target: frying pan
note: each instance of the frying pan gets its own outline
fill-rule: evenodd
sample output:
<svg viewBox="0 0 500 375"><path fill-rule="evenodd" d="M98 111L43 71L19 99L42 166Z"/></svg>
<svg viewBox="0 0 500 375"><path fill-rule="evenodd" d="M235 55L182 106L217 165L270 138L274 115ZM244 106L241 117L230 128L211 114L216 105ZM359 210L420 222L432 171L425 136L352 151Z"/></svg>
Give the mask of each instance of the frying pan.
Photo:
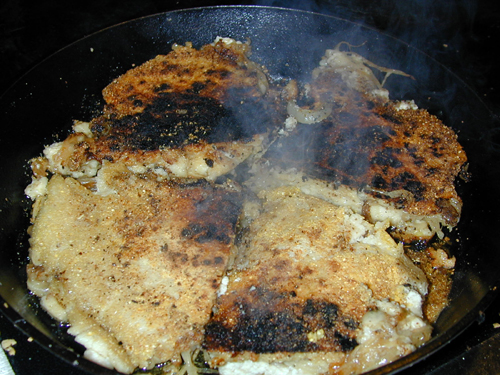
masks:
<svg viewBox="0 0 500 375"><path fill-rule="evenodd" d="M462 218L457 229L450 234L454 242L453 253L457 259L450 305L443 312L435 325L433 339L410 355L369 374L383 374L399 372L426 358L455 338L476 319L494 298L498 283L499 246L496 237L500 201L496 192L499 180L499 148L494 142L496 130L493 115L474 92L444 66L409 45L369 28L338 18L301 11L266 7L233 6L201 8L164 13L127 22L104 30L74 43L44 61L26 74L0 98L0 121L2 128L0 139L0 195L0 310L14 325L55 355L91 374L117 374L84 359L82 348L37 305L37 301L27 292L25 267L28 255L29 202L22 192L30 180L27 160L41 154L43 146L63 137L69 132L73 119L89 120L102 109L101 91L110 81L134 66L170 50L172 44L190 41L197 47L212 42L217 35L251 41L254 60L266 66L273 77L302 77L315 67L325 50L344 40L357 47L355 51L379 65L405 71L415 78L391 77L386 85L393 99L413 99L418 105L436 115L455 130L468 155L471 178L469 182L458 181L458 188L464 202Z"/></svg>

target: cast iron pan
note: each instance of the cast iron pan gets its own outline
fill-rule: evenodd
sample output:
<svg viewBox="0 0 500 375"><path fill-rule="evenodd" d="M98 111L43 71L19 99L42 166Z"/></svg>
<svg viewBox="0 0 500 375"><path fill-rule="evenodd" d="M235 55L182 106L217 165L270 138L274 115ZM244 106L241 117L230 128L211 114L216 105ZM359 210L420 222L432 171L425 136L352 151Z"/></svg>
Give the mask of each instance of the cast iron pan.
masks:
<svg viewBox="0 0 500 375"><path fill-rule="evenodd" d="M30 180L27 161L41 153L43 146L68 133L73 119L90 120L102 107L101 90L113 79L132 67L160 54L168 53L173 43L193 42L195 47L212 42L218 35L242 40L251 39L254 60L267 66L273 77L300 77L316 66L325 49L332 48L342 40L359 47L355 51L379 65L402 70L412 75L416 80L394 76L389 79L388 86L393 99L414 99L419 106L428 109L457 131L469 158L469 171L472 177L469 183L459 182L458 189L464 200L463 216L457 230L452 233L457 264L451 303L436 323L433 339L414 353L371 373L376 374L398 372L427 357L454 338L478 318L493 298L498 281L499 245L497 240L499 203L497 192L499 180L499 148L493 141L496 131L492 115L478 97L461 81L446 68L414 48L380 33L345 20L306 12L276 8L242 6L201 8L160 14L121 24L94 34L71 45L47 59L25 75L0 98L0 123L2 127L0 138L0 287L2 312L20 329L54 354L92 374L116 374L82 358L82 350L62 328L42 311L27 290L25 269L28 253L29 202L22 192Z"/></svg>

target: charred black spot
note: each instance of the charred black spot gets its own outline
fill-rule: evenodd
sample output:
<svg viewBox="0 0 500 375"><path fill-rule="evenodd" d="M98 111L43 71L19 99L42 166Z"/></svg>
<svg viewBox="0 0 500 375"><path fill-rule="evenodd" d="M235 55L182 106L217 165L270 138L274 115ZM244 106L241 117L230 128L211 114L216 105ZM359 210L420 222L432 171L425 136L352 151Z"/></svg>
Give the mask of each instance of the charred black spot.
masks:
<svg viewBox="0 0 500 375"><path fill-rule="evenodd" d="M372 186L377 189L384 189L387 187L387 183L384 178L383 176L376 174L372 179Z"/></svg>
<svg viewBox="0 0 500 375"><path fill-rule="evenodd" d="M163 83L161 84L154 89L155 92L161 92L166 90L170 88L170 85L166 83Z"/></svg>
<svg viewBox="0 0 500 375"><path fill-rule="evenodd" d="M307 352L327 349L349 351L357 345L356 341L350 338L346 330L356 329L357 325L352 319L340 318L337 305L329 302L309 299L303 306L288 302L295 295L291 293L278 294L264 290L259 291L257 286L251 293L253 299L259 300L258 304L244 302L240 300L232 301L231 316L237 316L237 320L229 323L225 320L212 319L205 328L205 342L203 346L210 349L220 349L238 352L243 351L251 351L257 353L296 352ZM324 329L326 334L325 338L317 342L311 342L308 338L308 333L317 331L319 329ZM337 323L343 325L335 327ZM342 333L336 329L340 329Z"/></svg>
<svg viewBox="0 0 500 375"><path fill-rule="evenodd" d="M368 128L362 139L366 140L364 144L370 145L381 144L386 142L390 140L390 136L388 134L388 128L386 128L379 126L373 126L369 128Z"/></svg>
<svg viewBox="0 0 500 375"><path fill-rule="evenodd" d="M437 137L433 136L430 136L429 138L432 143L435 144L439 144L441 141L441 139Z"/></svg>
<svg viewBox="0 0 500 375"><path fill-rule="evenodd" d="M228 93L228 99L224 103L212 98L186 92L182 93L162 92L138 114L126 116L120 119L110 121L110 135L108 140L112 147L114 142L117 151L125 149L136 150L156 150L162 147L181 147L188 144L195 144L205 140L209 143L239 140L249 140L256 134L264 132L273 117L261 102L261 98L247 93L248 89L240 89L235 93ZM142 102L134 101L134 105L143 106ZM201 89L203 84L196 86Z"/></svg>
<svg viewBox="0 0 500 375"><path fill-rule="evenodd" d="M416 156L416 152L418 151L416 147L412 146L408 145L410 144L405 144L405 147L410 156L414 157Z"/></svg>
<svg viewBox="0 0 500 375"><path fill-rule="evenodd" d="M297 352L306 351L309 344L307 337L307 328L297 320L294 315L284 311L276 312L264 311L251 314L242 314L236 329L227 328L219 322L212 321L205 327L206 335L205 347L217 347L221 346L227 349L235 351L250 351L256 353ZM247 310L247 307L243 306L243 310Z"/></svg>
<svg viewBox="0 0 500 375"><path fill-rule="evenodd" d="M443 155L438 151L440 150L435 149L431 149L431 152L434 157L439 158Z"/></svg>
<svg viewBox="0 0 500 375"><path fill-rule="evenodd" d="M322 135L315 139L317 142L313 149L320 150L315 157L322 168L326 168L326 170L335 171L341 175L348 176L355 179L366 175L371 166L370 155L371 150L383 148L383 143L390 139L386 129L377 125L364 128L359 128L348 126L346 128L336 129L329 135ZM386 162L384 159L380 161ZM387 154L384 158L387 159Z"/></svg>
<svg viewBox="0 0 500 375"><path fill-rule="evenodd" d="M394 137L398 135L398 134L394 129L390 128L388 131L388 133L389 135Z"/></svg>
<svg viewBox="0 0 500 375"><path fill-rule="evenodd" d="M121 150L121 146L118 144L110 144L109 149L112 151L117 151L117 152Z"/></svg>
<svg viewBox="0 0 500 375"><path fill-rule="evenodd" d="M228 76L231 73L227 70L223 69L213 70L215 69L211 69L206 72L207 75L219 76L223 78Z"/></svg>
<svg viewBox="0 0 500 375"><path fill-rule="evenodd" d="M285 312L270 312L257 321L245 317L241 323L243 327L242 333L244 337L248 338L251 344L249 348L243 350L250 350L259 353L287 351L305 351L307 344L304 339L306 332L305 327L292 316ZM299 338L295 340L290 340L289 336Z"/></svg>
<svg viewBox="0 0 500 375"><path fill-rule="evenodd" d="M208 167L213 168L214 162L212 159L205 158L204 160L206 163Z"/></svg>
<svg viewBox="0 0 500 375"><path fill-rule="evenodd" d="M188 227L183 229L181 233L182 236L190 238L202 232L204 230L203 229L202 225L194 223L195 224L189 224L189 226Z"/></svg>
<svg viewBox="0 0 500 375"><path fill-rule="evenodd" d="M107 128L107 127L100 123L93 123L91 127L91 131L94 132L99 133L104 132Z"/></svg>
<svg viewBox="0 0 500 375"><path fill-rule="evenodd" d="M219 239L219 235L217 226L213 224L210 224L205 226L203 231L196 239L196 241L200 243L204 243L209 242L213 240Z"/></svg>
<svg viewBox="0 0 500 375"><path fill-rule="evenodd" d="M342 323L349 329L354 330L358 328L359 324L359 323L352 319L352 318L347 320L346 320Z"/></svg>
<svg viewBox="0 0 500 375"><path fill-rule="evenodd" d="M316 301L308 298L302 312L304 316L308 316L313 318L318 321L322 321L325 327L329 328L333 328L336 326L338 319L338 306L330 302L322 301Z"/></svg>
<svg viewBox="0 0 500 375"><path fill-rule="evenodd" d="M356 340L356 339L350 337L346 335L343 335L338 332L335 333L336 340L342 349L345 352L353 350L358 344Z"/></svg>
<svg viewBox="0 0 500 375"><path fill-rule="evenodd" d="M410 243L410 249L419 252L425 250L428 246L428 241L424 240L415 240Z"/></svg>
<svg viewBox="0 0 500 375"><path fill-rule="evenodd" d="M179 65L175 64L170 64L166 61L163 61L162 63L164 66L164 70L163 68L162 72L167 72L175 70L179 68Z"/></svg>
<svg viewBox="0 0 500 375"><path fill-rule="evenodd" d="M417 158L413 160L413 162L415 165L420 167L421 166L425 163L425 160L421 158Z"/></svg>
<svg viewBox="0 0 500 375"><path fill-rule="evenodd" d="M195 94L199 94L207 85L201 82L194 82L191 87L192 88L187 91L190 92L191 92Z"/></svg>
<svg viewBox="0 0 500 375"><path fill-rule="evenodd" d="M377 152L373 158L371 159L371 163L381 166L386 166L394 168L399 168L403 165L401 161L395 156L400 153L399 150L392 148L387 147Z"/></svg>
<svg viewBox="0 0 500 375"><path fill-rule="evenodd" d="M425 186L419 181L416 178L412 173L405 171L396 176L391 183L392 190L404 189L410 191L414 196L416 200L422 199L422 195L425 190Z"/></svg>
<svg viewBox="0 0 500 375"><path fill-rule="evenodd" d="M184 253L178 252L167 252L167 256L175 262L173 263L182 262L180 263L185 263L189 260L188 256Z"/></svg>
<svg viewBox="0 0 500 375"><path fill-rule="evenodd" d="M440 170L437 168L436 168L430 167L432 168L427 168L427 175L430 176L434 175L435 173L439 173Z"/></svg>
<svg viewBox="0 0 500 375"><path fill-rule="evenodd" d="M401 121L388 114L384 113L385 114L381 114L380 117L386 120L395 124L401 124Z"/></svg>
<svg viewBox="0 0 500 375"><path fill-rule="evenodd" d="M196 224L191 223L188 227L183 229L181 232L182 236L188 239L192 239L201 244L209 242L214 240L222 243L226 244L230 243L230 237L224 232L224 228L220 228L215 224L210 223L206 224Z"/></svg>

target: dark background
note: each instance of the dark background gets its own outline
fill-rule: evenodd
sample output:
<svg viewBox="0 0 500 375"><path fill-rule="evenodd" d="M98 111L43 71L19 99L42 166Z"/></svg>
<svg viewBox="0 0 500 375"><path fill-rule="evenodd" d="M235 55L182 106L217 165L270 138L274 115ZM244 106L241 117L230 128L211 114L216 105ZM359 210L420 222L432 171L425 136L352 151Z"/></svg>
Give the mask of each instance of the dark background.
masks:
<svg viewBox="0 0 500 375"><path fill-rule="evenodd" d="M469 85L483 100L497 119L500 114L500 55L497 50L500 45L500 1L473 0L419 1L391 0L369 1L365 0L311 1L189 1L129 0L73 1L49 0L36 2L25 0L8 0L0 3L0 94L36 64L65 46L106 27L140 17L171 10L201 6L224 5L265 5L290 7L324 13L359 22L398 37L428 54L446 66ZM500 373L500 328L494 328L494 323L500 323L500 301L498 297L479 319L457 339L429 359L409 370L404 374L491 374ZM54 357L34 343L29 343L26 337L14 328L0 314L0 339L13 338L17 340L17 354L10 358L16 374L83 374L69 365Z"/></svg>
<svg viewBox="0 0 500 375"><path fill-rule="evenodd" d="M118 23L148 15L171 10L201 6L224 5L265 5L290 7L333 15L369 25L406 41L442 62L469 84L490 104L495 106L500 100L500 91L494 84L500 77L498 65L500 59L496 51L500 37L500 3L494 0L446 0L442 1L428 0L411 1L403 0L350 0L324 1L320 0L300 1L296 0L218 1L115 0L73 0L69 2L58 0L48 0L36 2L25 0L6 0L0 6L0 93L30 68L59 49L87 35Z"/></svg>

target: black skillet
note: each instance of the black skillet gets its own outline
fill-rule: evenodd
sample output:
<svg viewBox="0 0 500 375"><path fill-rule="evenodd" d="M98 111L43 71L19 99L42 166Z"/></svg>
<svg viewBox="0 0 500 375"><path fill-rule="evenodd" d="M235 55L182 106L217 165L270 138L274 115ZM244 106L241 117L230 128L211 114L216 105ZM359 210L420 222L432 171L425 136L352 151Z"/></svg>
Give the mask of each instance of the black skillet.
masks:
<svg viewBox="0 0 500 375"><path fill-rule="evenodd" d="M496 236L500 200L497 195L497 187L500 180L499 149L492 140L495 136L494 120L487 108L471 90L445 67L410 46L376 31L338 18L287 9L243 6L202 8L160 14L121 24L92 35L69 46L44 61L24 76L0 98L0 122L2 129L0 140L0 177L0 309L13 324L55 355L91 374L116 374L82 358L82 350L67 334L38 307L35 299L28 294L25 284L28 241L26 230L29 224L29 203L22 192L29 181L27 160L40 154L43 146L68 133L73 119L90 120L102 107L101 91L110 81L130 68L170 49L172 44L190 41L197 47L213 41L216 36L226 36L241 40L251 39L254 60L265 65L274 77L299 77L311 71L327 48L332 48L343 40L357 47L356 51L379 65L402 70L412 75L416 80L392 76L387 85L393 99L414 99L419 106L428 109L457 131L469 158L470 183L459 182L458 187L464 201L463 215L457 231L450 234L456 244L453 249L457 264L451 303L436 322L434 338L414 353L371 373L376 374L398 372L429 356L453 339L478 318L494 297L499 277L500 250Z"/></svg>

